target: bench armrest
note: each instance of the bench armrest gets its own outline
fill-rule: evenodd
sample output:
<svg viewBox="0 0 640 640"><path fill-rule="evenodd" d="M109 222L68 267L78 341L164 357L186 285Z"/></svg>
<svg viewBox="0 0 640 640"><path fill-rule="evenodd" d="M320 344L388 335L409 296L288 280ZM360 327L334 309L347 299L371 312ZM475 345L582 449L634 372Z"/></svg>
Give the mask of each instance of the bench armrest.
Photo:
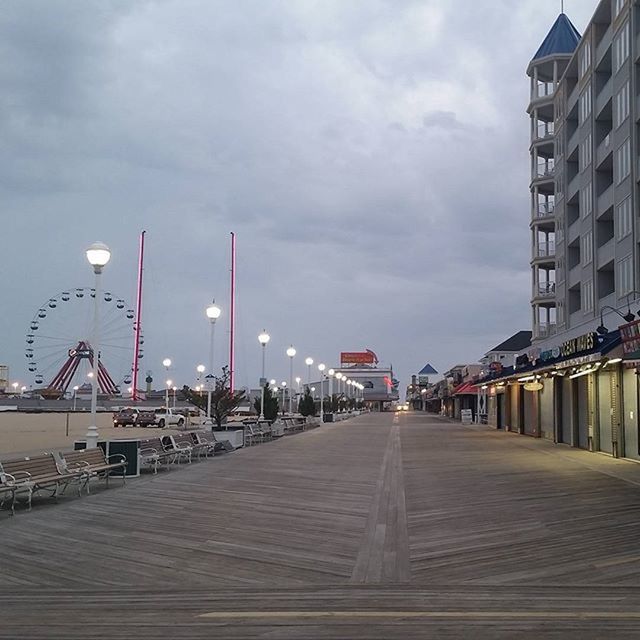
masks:
<svg viewBox="0 0 640 640"><path fill-rule="evenodd" d="M158 455L158 453L157 449L150 447L146 448L144 448L139 450L139 454L144 455L152 454L157 455Z"/></svg>
<svg viewBox="0 0 640 640"><path fill-rule="evenodd" d="M6 476L13 479L14 481L18 481L20 480L19 476L24 476L23 480L24 479L30 479L32 476L32 474L26 471L16 471L12 473L14 474L5 473Z"/></svg>
<svg viewBox="0 0 640 640"><path fill-rule="evenodd" d="M109 456L105 456L105 459L109 462L111 458L118 458L120 459L115 462L118 463L122 463L126 464L127 460L126 458L127 457L122 454L117 453L115 454L110 454Z"/></svg>

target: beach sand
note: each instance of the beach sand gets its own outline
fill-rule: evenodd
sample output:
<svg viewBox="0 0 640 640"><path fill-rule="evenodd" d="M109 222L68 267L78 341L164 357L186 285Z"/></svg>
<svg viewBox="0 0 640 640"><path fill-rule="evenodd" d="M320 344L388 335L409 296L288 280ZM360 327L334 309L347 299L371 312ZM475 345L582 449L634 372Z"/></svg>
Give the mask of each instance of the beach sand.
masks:
<svg viewBox="0 0 640 640"><path fill-rule="evenodd" d="M22 455L31 455L47 451L69 451L74 449L74 440L84 440L91 417L89 412L63 413L34 413L0 412L0 460L5 460ZM97 418L100 439L112 439L136 437L156 437L161 434L178 433L176 429L170 429L121 427L113 428L111 412L97 414ZM198 424L191 427L198 428Z"/></svg>

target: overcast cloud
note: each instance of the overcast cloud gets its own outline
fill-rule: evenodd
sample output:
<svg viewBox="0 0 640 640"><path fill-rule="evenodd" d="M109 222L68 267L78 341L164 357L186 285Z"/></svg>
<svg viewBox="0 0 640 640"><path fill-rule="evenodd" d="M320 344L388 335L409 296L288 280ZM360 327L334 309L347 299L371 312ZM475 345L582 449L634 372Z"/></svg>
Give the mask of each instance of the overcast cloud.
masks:
<svg viewBox="0 0 640 640"><path fill-rule="evenodd" d="M265 327L271 334L268 376L288 378L286 348L291 342L299 349L297 372L303 373L302 359L308 355L335 366L340 350L374 349L403 381L429 361L440 371L459 362L471 362L517 330L530 328L528 98L527 64L555 19L560 4L554 0L146 0L4 0L0 17L0 192L2 197L0 363L11 365L11 379L27 380L23 342L30 320L44 300L64 289L93 285L83 249L96 238L109 244L114 255L104 274L104 286L134 303L138 231L149 231L144 315L145 353L142 368L162 377L160 361L168 355L175 361L174 379L191 384L196 363L206 361L208 330L203 309L214 296L224 309L217 338L217 365L226 361L229 231L236 231L238 251L237 384L255 386L259 375L258 333ZM596 2L568 0L566 11L581 31L595 9Z"/></svg>

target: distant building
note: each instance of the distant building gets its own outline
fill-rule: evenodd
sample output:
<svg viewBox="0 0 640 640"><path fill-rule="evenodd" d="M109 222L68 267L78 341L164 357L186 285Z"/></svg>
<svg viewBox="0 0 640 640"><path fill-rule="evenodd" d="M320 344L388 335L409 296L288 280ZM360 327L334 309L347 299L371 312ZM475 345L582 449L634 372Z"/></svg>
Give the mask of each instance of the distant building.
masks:
<svg viewBox="0 0 640 640"><path fill-rule="evenodd" d="M520 331L488 351L480 361L484 365L490 365L493 363L499 363L506 367L514 365L516 357L531 346L532 331Z"/></svg>

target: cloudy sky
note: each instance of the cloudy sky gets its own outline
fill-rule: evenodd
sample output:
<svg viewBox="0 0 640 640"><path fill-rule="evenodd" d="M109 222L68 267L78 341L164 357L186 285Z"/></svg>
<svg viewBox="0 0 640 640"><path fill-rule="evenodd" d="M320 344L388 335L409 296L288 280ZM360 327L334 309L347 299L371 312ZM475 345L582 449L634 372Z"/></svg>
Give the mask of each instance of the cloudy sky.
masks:
<svg viewBox="0 0 640 640"><path fill-rule="evenodd" d="M296 372L303 373L305 355L335 366L340 350L374 349L384 363L392 363L402 383L428 361L441 371L461 361L471 362L517 330L530 328L527 78L526 66L558 14L560 0L4 0L0 17L0 191L2 200L0 362L11 367L11 380L28 381L23 350L30 320L41 304L59 291L93 285L83 249L97 238L107 243L114 253L104 275L104 287L134 304L138 233L148 230L144 318L145 348L143 368L164 379L160 361L168 355L175 361L172 377L180 383L192 383L197 362L207 360L208 327L203 310L214 296L223 309L216 340L218 367L227 359L229 231L237 233L238 261L237 383L255 386L259 372L258 333L265 327L273 337L268 350L268 377L289 378L285 348L292 343L298 348ZM567 0L565 9L581 32L595 9L596 1ZM64 323L70 334L77 332L73 313Z"/></svg>

